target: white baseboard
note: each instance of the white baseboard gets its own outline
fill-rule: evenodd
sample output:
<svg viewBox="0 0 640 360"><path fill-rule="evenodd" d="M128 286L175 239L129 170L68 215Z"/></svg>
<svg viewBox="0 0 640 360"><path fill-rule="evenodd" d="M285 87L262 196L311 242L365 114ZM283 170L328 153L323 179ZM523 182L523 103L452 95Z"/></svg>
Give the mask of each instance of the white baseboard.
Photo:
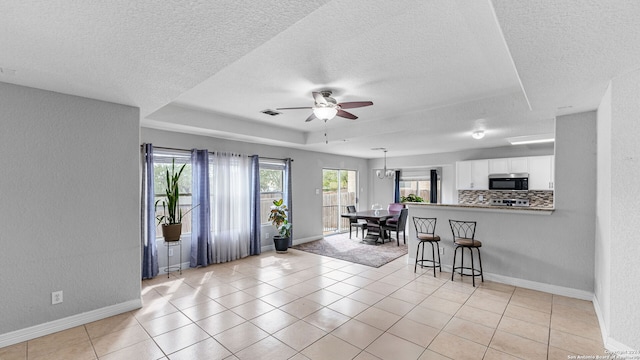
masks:
<svg viewBox="0 0 640 360"><path fill-rule="evenodd" d="M632 354L637 357L637 352L632 348L626 345L621 343L614 339L608 336L609 331L604 320L604 317L602 313L601 306L596 296L593 297L593 302L595 310L598 320L604 345L606 350L610 351L612 355L616 355L617 357L622 359L627 358L633 358Z"/></svg>
<svg viewBox="0 0 640 360"><path fill-rule="evenodd" d="M293 241L293 245L298 245L304 243L322 239L324 235L317 235L319 236L315 236L299 239L294 239ZM261 246L261 252L274 251L275 247L272 242L270 245L265 245Z"/></svg>
<svg viewBox="0 0 640 360"><path fill-rule="evenodd" d="M484 272L484 279L504 284L530 289L549 293L564 296L585 300L592 301L595 295L592 292L571 288L538 282L491 273ZM442 264L442 270L444 271L451 272L452 266ZM408 258L408 263L412 264L415 263L415 258Z"/></svg>
<svg viewBox="0 0 640 360"><path fill-rule="evenodd" d="M122 303L74 315L64 318L22 329L0 335L0 348L8 346L47 335L60 331L68 329L112 316L120 314L137 309L142 307L142 299L136 299Z"/></svg>

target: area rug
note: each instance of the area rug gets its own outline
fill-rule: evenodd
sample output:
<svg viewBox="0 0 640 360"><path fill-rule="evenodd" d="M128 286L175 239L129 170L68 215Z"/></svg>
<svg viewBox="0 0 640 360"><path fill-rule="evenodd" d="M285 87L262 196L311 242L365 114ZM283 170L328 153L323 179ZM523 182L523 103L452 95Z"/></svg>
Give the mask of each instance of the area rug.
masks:
<svg viewBox="0 0 640 360"><path fill-rule="evenodd" d="M401 240L399 247L394 239L383 244L371 245L362 243L361 239L355 238L349 239L347 234L339 234L337 235L326 236L322 239L309 242L293 246L292 248L303 251L339 259L368 266L377 268L407 254L407 247Z"/></svg>

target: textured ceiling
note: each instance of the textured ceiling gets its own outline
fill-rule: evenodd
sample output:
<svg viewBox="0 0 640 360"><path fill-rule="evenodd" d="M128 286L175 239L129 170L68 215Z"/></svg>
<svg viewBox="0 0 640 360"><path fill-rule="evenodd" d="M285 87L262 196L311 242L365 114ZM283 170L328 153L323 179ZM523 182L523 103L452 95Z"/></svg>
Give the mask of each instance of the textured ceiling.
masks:
<svg viewBox="0 0 640 360"><path fill-rule="evenodd" d="M489 0L416 0L380 1L360 0L272 1L222 0L212 1L115 1L102 2L5 0L0 15L0 81L141 107L142 126L369 158L381 156L370 148L387 147L389 157L508 145L506 137L553 133L555 115L595 109L610 79L640 66L640 2L631 0L595 1ZM314 105L310 92L330 88L338 102L372 100L373 106L348 110L360 118L355 121L336 117L325 124L320 121L305 122L310 110L288 110L275 117L262 114L261 110ZM472 140L470 133L483 128L487 135L483 140Z"/></svg>

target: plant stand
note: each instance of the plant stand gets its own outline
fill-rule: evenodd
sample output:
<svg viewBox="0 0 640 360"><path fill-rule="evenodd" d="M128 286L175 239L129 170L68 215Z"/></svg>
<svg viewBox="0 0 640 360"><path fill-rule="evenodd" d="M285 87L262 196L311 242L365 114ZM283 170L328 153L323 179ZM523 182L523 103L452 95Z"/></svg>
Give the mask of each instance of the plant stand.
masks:
<svg viewBox="0 0 640 360"><path fill-rule="evenodd" d="M167 266L165 271L167 272L167 276L169 279L170 272L175 271L179 271L179 274L182 275L182 267L181 269L182 261L182 243L181 239L176 241L165 241L165 244L167 252ZM178 265L170 266L170 249L177 246L178 246L179 254L179 260Z"/></svg>

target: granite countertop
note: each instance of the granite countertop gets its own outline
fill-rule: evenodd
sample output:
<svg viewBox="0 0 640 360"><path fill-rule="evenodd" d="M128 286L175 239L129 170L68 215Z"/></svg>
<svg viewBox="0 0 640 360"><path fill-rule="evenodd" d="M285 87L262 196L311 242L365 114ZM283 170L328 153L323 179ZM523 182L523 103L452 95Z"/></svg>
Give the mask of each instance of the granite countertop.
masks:
<svg viewBox="0 0 640 360"><path fill-rule="evenodd" d="M497 206L482 204L440 204L420 203L416 203L410 202L406 205L413 206L440 207L454 209L482 210L496 210L514 212L536 212L548 214L553 212L556 209L545 207L524 207L502 206Z"/></svg>

